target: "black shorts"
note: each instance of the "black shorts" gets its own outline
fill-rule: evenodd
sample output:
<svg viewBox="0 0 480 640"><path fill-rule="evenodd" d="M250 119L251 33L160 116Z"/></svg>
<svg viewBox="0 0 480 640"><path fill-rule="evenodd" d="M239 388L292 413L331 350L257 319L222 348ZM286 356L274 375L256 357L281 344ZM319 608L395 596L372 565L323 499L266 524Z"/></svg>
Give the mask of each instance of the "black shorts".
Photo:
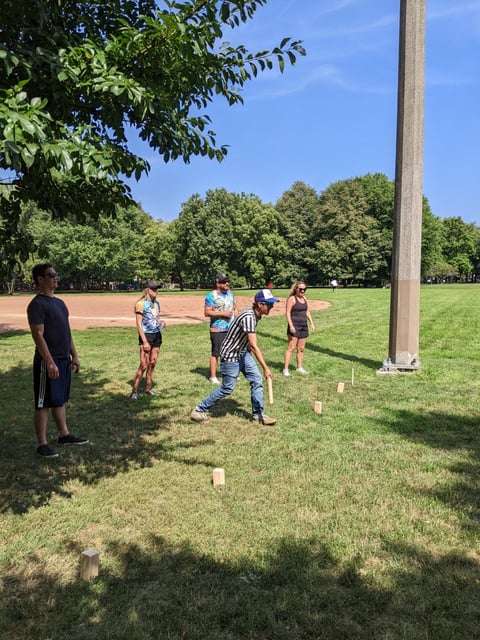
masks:
<svg viewBox="0 0 480 640"><path fill-rule="evenodd" d="M210 331L211 349L211 355L214 357L219 357L222 344L227 334L227 331L220 332L216 332Z"/></svg>
<svg viewBox="0 0 480 640"><path fill-rule="evenodd" d="M61 407L69 400L71 381L71 371L72 367L70 358L54 358L55 363L59 371L59 378L51 380L48 376L46 362L40 355L36 354L34 358L33 365L34 396L36 409L56 407Z"/></svg>
<svg viewBox="0 0 480 640"><path fill-rule="evenodd" d="M304 339L308 337L309 333L308 329L308 325L302 325L298 326L295 326L295 332L293 335L290 331L289 326L287 326L287 335L299 339Z"/></svg>
<svg viewBox="0 0 480 640"><path fill-rule="evenodd" d="M161 332L156 332L158 333L145 333L145 337L147 341L152 348L155 347L160 347L162 343L162 336ZM142 346L143 342L139 334L139 345Z"/></svg>

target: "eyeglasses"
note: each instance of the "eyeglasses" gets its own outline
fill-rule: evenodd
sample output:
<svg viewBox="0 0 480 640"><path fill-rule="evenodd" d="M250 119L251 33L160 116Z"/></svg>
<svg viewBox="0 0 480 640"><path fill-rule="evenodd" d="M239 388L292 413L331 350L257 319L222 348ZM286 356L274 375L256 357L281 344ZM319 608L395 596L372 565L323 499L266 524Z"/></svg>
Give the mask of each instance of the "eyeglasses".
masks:
<svg viewBox="0 0 480 640"><path fill-rule="evenodd" d="M43 274L45 275L43 276L45 277L56 278L58 277L58 273L54 271Z"/></svg>
<svg viewBox="0 0 480 640"><path fill-rule="evenodd" d="M304 288L298 288L297 290L300 292L304 292L308 289Z"/></svg>
<svg viewBox="0 0 480 640"><path fill-rule="evenodd" d="M227 280L226 281L222 281L218 283L220 284L229 284L229 281Z"/></svg>

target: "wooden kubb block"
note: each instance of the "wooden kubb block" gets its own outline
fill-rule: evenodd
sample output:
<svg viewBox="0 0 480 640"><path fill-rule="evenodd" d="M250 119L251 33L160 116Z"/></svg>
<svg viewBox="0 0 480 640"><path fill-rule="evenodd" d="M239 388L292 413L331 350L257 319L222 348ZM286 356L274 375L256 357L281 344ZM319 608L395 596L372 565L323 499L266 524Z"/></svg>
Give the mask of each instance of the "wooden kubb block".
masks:
<svg viewBox="0 0 480 640"><path fill-rule="evenodd" d="M215 486L224 485L225 483L225 476L224 469L222 468L215 468L213 472L213 485Z"/></svg>
<svg viewBox="0 0 480 640"><path fill-rule="evenodd" d="M315 403L314 407L315 413L321 414L322 412L322 402L320 401L315 401Z"/></svg>
<svg viewBox="0 0 480 640"><path fill-rule="evenodd" d="M337 385L337 392L339 393L343 393L344 391L344 384L343 382L339 382Z"/></svg>
<svg viewBox="0 0 480 640"><path fill-rule="evenodd" d="M98 576L99 566L99 553L94 549L87 549L82 552L80 560L80 577L85 580L89 580L94 578Z"/></svg>

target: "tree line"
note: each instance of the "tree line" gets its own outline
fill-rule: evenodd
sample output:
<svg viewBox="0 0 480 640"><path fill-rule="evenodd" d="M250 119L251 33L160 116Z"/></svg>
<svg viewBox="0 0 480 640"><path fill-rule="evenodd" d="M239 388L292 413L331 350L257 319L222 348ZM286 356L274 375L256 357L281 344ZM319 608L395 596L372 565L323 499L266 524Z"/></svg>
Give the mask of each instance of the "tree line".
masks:
<svg viewBox="0 0 480 640"><path fill-rule="evenodd" d="M277 287L288 287L295 279L302 279L311 286L326 284L334 276L344 285L381 286L390 281L393 233L394 185L385 175L377 173L335 182L319 193L303 182L296 182L273 204L263 203L257 195L231 192L221 188L207 191L204 197L194 193L183 205L178 217L170 222L155 220L138 205L117 206L116 211L79 222L73 215L61 220L54 220L33 201L23 206L20 223L22 236L30 246L30 258L18 261L15 270L9 274L3 269L3 288L11 291L16 286L30 286L30 266L40 260L52 260L62 277L61 286L76 289L140 287L151 276L167 285L183 288L209 288L217 272L227 272L236 287L261 287L271 282ZM433 215L426 196L423 200L421 277L423 281L437 282L458 280L477 281L480 258L480 228L457 217L441 219Z"/></svg>

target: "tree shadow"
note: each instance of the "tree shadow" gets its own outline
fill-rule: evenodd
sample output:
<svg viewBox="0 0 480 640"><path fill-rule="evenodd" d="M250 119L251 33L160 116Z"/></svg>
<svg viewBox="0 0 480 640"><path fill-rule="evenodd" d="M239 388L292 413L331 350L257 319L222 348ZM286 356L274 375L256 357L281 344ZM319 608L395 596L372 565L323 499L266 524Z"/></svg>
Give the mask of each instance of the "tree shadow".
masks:
<svg viewBox="0 0 480 640"><path fill-rule="evenodd" d="M11 325L4 323L0 323L0 341L8 339L14 337L24 335L30 335L29 331L12 329Z"/></svg>
<svg viewBox="0 0 480 640"><path fill-rule="evenodd" d="M209 379L210 371L208 367L196 367L191 369L190 368L190 372L195 375L199 376L204 379Z"/></svg>
<svg viewBox="0 0 480 640"><path fill-rule="evenodd" d="M351 363L355 363L360 364L370 369L378 369L380 365L379 361L359 356L355 354L350 354L317 345L313 343L309 338L305 349L305 353L312 352L328 356L333 358L347 361ZM286 351L287 345L287 339L281 337L277 334L262 330L261 337L267 338L273 342L279 343L283 344ZM283 367L283 362L279 363L277 361L275 367Z"/></svg>
<svg viewBox="0 0 480 640"><path fill-rule="evenodd" d="M76 378L72 398L67 407L68 420L73 432L89 438L90 444L82 446L57 447L51 436L57 433L53 421L49 416L49 435L53 447L58 449L60 457L51 459L42 459L35 455L36 444L33 432L33 403L31 385L31 367L17 366L0 376L0 405L15 403L20 409L18 413L9 410L7 415L13 416L7 425L4 418L0 431L2 442L2 460L0 472L0 512L24 513L33 507L39 507L47 503L53 495L70 497L64 488L68 480L75 479L85 484L95 484L100 480L132 469L152 466L158 459L215 467L215 461L192 461L191 456L181 454L191 449L211 445L213 440L202 435L182 442L169 434L172 425L178 421L178 411L169 397L155 398L155 406L162 412L145 410L151 402L135 402L120 394L98 394L98 389L107 384L108 380L92 373L87 379L80 377ZM12 399L12 389L16 395Z"/></svg>
<svg viewBox="0 0 480 640"><path fill-rule="evenodd" d="M71 639L122 640L140 639L251 640L356 640L422 638L473 640L478 637L479 612L474 604L478 596L478 566L475 561L453 555L435 558L412 547L383 543L383 551L396 557L396 564L378 584L364 577L364 562L360 557L340 564L326 542L313 539L277 541L267 549L262 563L244 557L236 562L220 562L198 553L188 545L173 546L159 536L151 536L143 547L114 541L100 553L99 576L89 582L47 572L40 556L31 556L28 567L11 566L3 578L1 629L3 640ZM81 549L72 546L69 550L73 557L79 557Z"/></svg>
<svg viewBox="0 0 480 640"><path fill-rule="evenodd" d="M445 462L445 468L457 478L455 482L449 481L446 487L423 490L424 494L436 499L462 513L467 523L465 526L478 534L480 523L480 493L479 489L480 471L480 432L478 428L478 418L433 411L420 411L398 410L378 421L384 428L386 427L409 441L426 445L431 448L443 451L462 452L462 460L452 463Z"/></svg>

